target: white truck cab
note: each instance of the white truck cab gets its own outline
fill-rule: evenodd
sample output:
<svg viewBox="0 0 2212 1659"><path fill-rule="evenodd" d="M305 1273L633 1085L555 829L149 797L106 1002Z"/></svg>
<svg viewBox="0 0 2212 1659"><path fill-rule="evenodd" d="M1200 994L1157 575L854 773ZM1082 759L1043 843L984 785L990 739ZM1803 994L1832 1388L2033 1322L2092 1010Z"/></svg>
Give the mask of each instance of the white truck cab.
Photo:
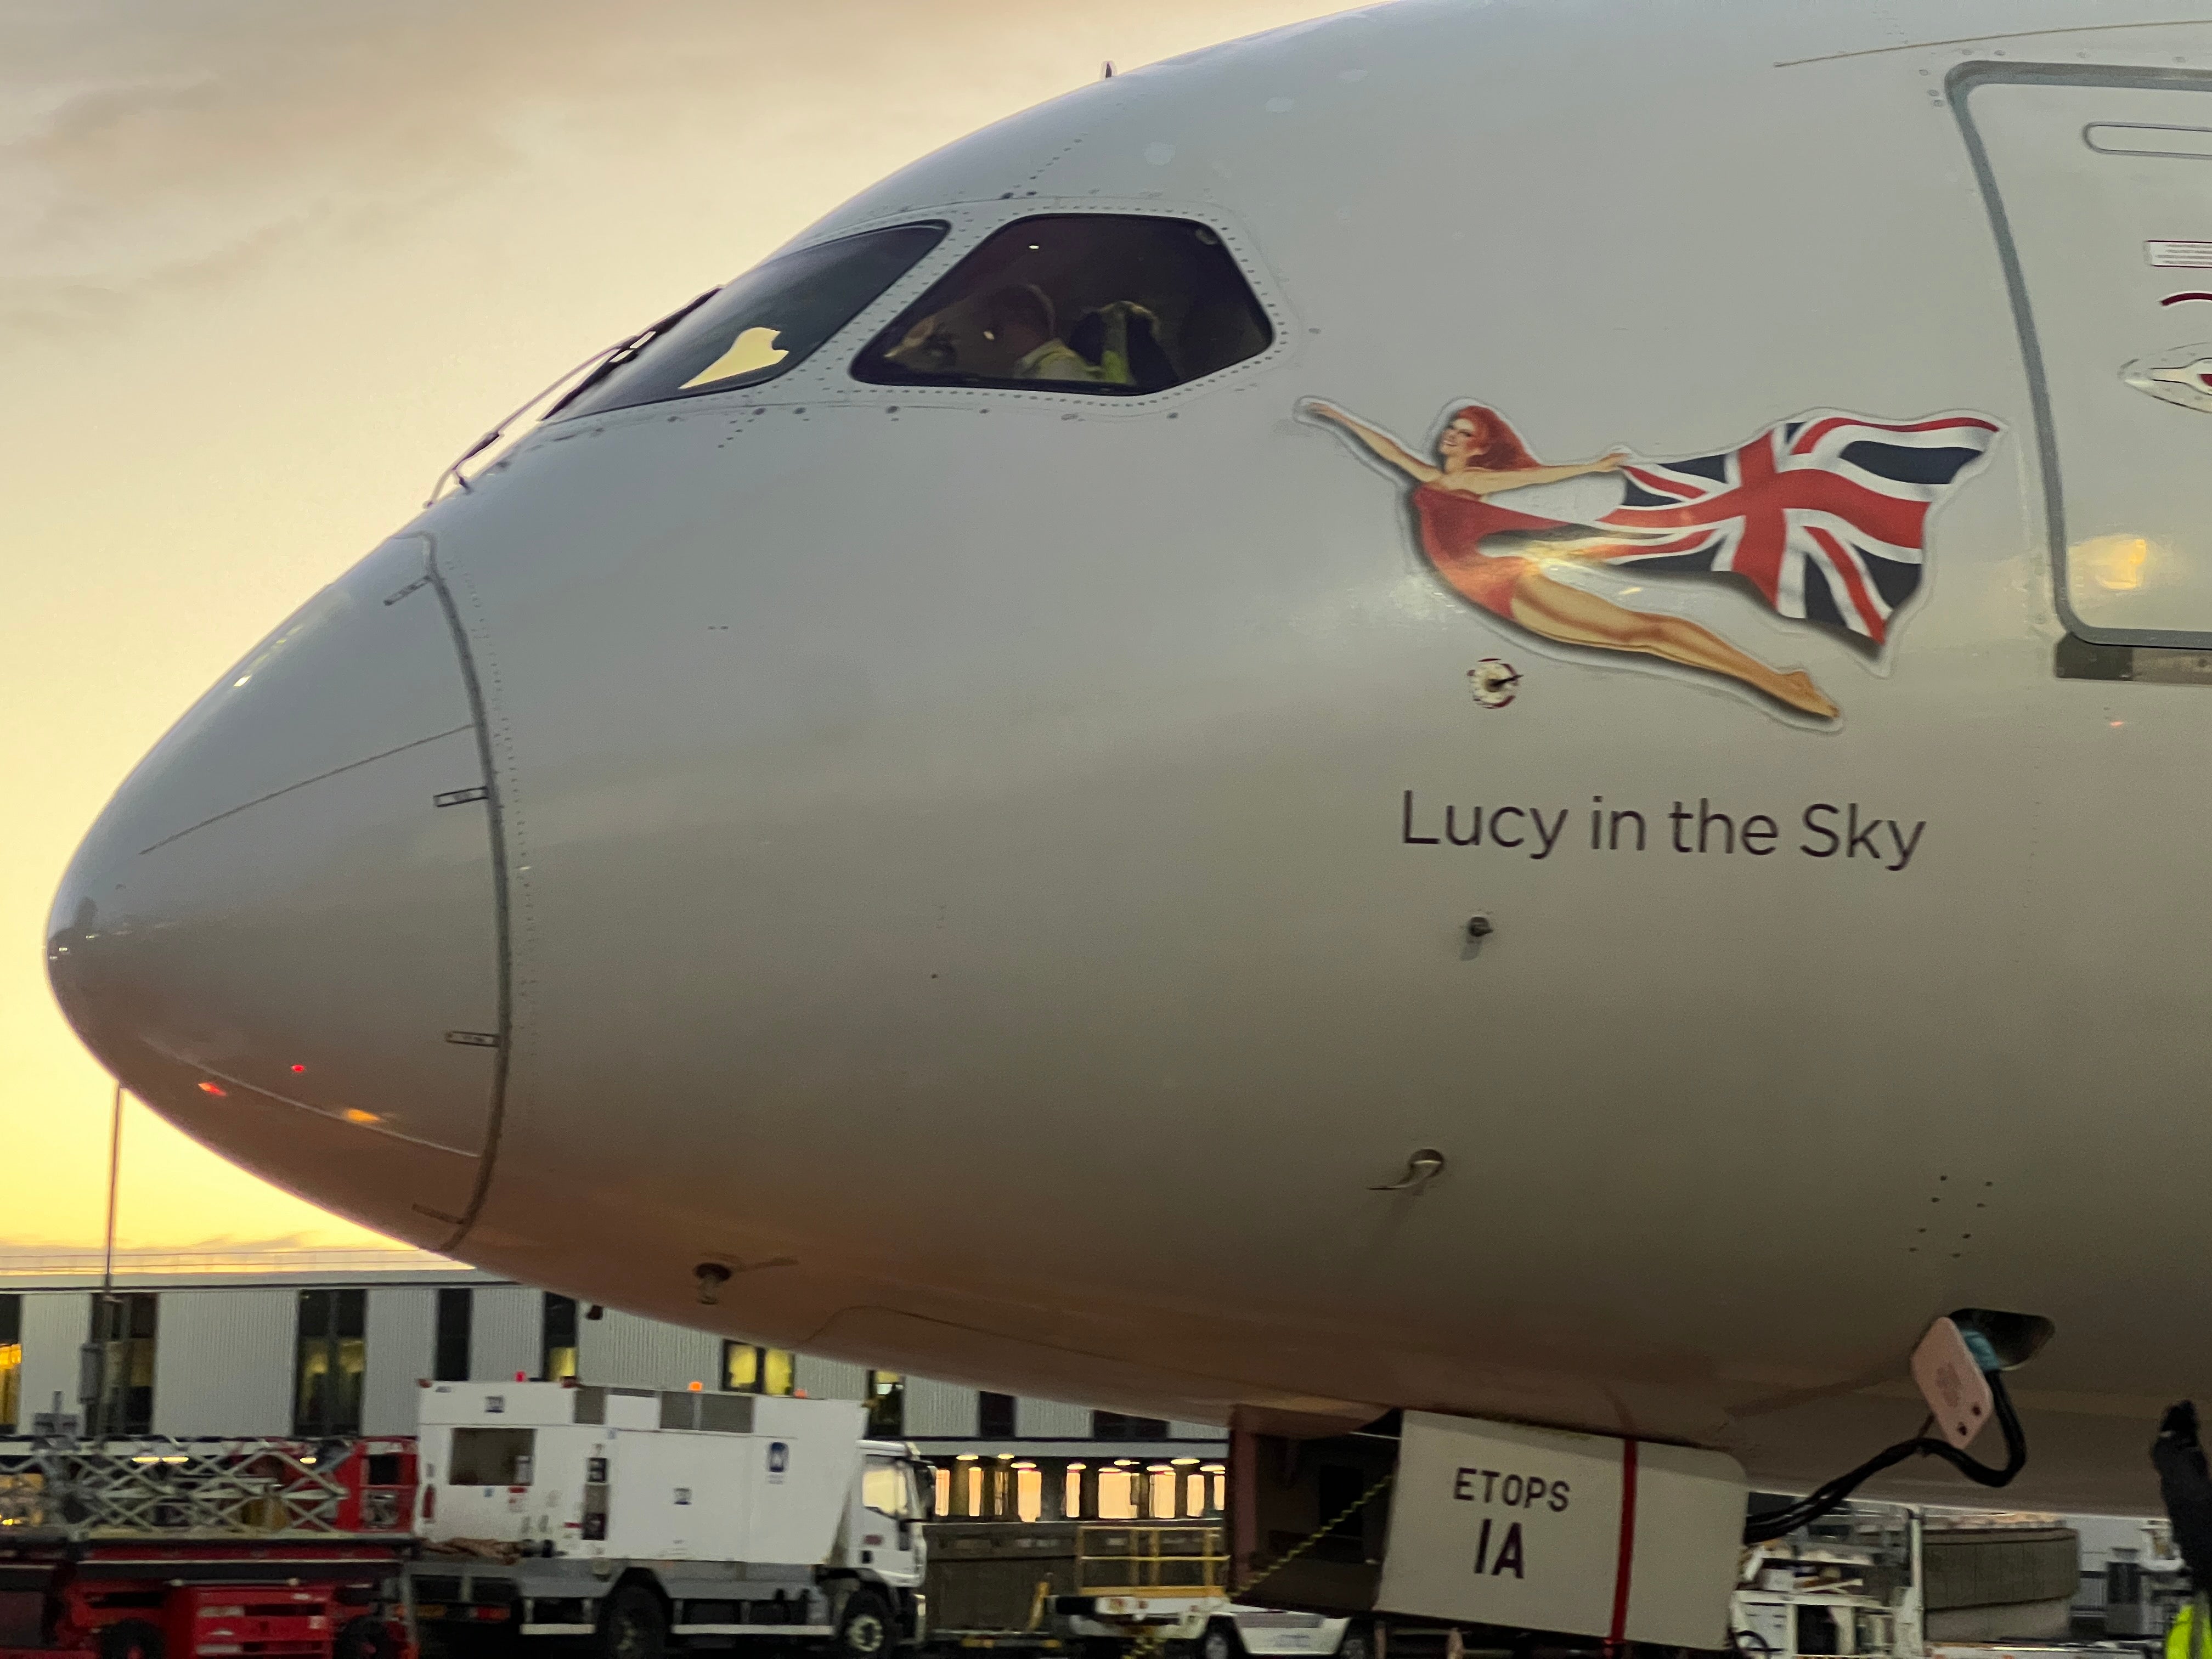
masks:
<svg viewBox="0 0 2212 1659"><path fill-rule="evenodd" d="M671 1637L814 1641L866 1659L920 1633L925 1554L921 1459L908 1445L864 1439L864 1408L856 1402L519 1382L426 1382L419 1407L421 1482L416 1528L430 1553L408 1575L413 1618L436 1635L497 1626L523 1637L594 1638L619 1659L655 1659Z"/></svg>

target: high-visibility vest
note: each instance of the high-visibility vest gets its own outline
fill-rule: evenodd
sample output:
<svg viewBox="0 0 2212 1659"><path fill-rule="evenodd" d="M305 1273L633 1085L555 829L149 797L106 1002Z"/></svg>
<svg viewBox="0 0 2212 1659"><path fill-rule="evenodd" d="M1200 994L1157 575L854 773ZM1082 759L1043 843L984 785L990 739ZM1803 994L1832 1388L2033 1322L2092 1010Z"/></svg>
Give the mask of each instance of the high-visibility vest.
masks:
<svg viewBox="0 0 2212 1659"><path fill-rule="evenodd" d="M2166 1635L2165 1648L2165 1659L2212 1659L2212 1636L2203 1641L2193 1640L2198 1629L2199 1611L2206 1598L2198 1595L2182 1606ZM2212 1616L2205 1619L2206 1626L2212 1626Z"/></svg>

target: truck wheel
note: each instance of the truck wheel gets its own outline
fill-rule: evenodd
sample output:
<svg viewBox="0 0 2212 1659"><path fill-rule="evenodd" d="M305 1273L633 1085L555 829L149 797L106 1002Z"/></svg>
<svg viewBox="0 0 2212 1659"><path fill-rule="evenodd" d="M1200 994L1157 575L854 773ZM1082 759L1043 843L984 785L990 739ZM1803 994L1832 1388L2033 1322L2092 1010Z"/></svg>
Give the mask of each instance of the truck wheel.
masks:
<svg viewBox="0 0 2212 1659"><path fill-rule="evenodd" d="M1224 1620L1214 1621L1207 1626L1199 1644L1200 1659L1243 1659L1244 1650L1239 1633L1232 1622Z"/></svg>
<svg viewBox="0 0 2212 1659"><path fill-rule="evenodd" d="M846 1659L884 1659L896 1644L896 1631L892 1614L881 1598L871 1590L860 1590L848 1596L838 1621L836 1650Z"/></svg>
<svg viewBox="0 0 2212 1659"><path fill-rule="evenodd" d="M103 1627L99 1634L97 1646L100 1659L163 1659L164 1644L161 1631L150 1622L131 1619Z"/></svg>
<svg viewBox="0 0 2212 1659"><path fill-rule="evenodd" d="M1347 1626L1341 1638L1336 1653L1336 1659L1373 1659L1373 1640L1370 1630L1363 1624L1355 1621Z"/></svg>
<svg viewBox="0 0 2212 1659"><path fill-rule="evenodd" d="M652 1591L641 1584L633 1583L620 1588L607 1598L600 1623L599 1651L604 1659L664 1659L666 1643L666 1622L660 1602Z"/></svg>

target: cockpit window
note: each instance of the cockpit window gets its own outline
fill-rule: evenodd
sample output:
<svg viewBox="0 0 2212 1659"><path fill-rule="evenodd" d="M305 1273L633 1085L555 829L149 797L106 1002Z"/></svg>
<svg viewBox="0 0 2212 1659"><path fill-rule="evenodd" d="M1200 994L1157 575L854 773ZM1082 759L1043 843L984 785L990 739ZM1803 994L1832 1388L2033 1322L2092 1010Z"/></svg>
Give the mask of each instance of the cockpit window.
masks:
<svg viewBox="0 0 2212 1659"><path fill-rule="evenodd" d="M1216 231L1193 221L1147 216L1064 215L1020 220L996 232L872 341L853 367L855 378L877 384L1002 386L1103 395L1145 395L1201 378L1263 352L1273 338L1267 315Z"/></svg>
<svg viewBox="0 0 2212 1659"><path fill-rule="evenodd" d="M769 260L665 322L632 355L619 354L552 413L562 418L741 388L771 380L795 368L907 271L942 239L949 227L934 222L871 231L805 248Z"/></svg>

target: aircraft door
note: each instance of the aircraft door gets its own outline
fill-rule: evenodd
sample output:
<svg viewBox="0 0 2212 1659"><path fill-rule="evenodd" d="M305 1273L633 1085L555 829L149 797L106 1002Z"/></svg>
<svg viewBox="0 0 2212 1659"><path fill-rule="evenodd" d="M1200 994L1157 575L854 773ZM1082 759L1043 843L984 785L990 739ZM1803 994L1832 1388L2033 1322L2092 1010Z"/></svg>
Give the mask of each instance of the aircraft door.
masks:
<svg viewBox="0 0 2212 1659"><path fill-rule="evenodd" d="M1982 65L1959 75L1953 96L1981 167L1983 188L2013 289L2013 304L2036 402L2060 609L2075 635L2110 644L2212 646L2212 76L2173 71Z"/></svg>

